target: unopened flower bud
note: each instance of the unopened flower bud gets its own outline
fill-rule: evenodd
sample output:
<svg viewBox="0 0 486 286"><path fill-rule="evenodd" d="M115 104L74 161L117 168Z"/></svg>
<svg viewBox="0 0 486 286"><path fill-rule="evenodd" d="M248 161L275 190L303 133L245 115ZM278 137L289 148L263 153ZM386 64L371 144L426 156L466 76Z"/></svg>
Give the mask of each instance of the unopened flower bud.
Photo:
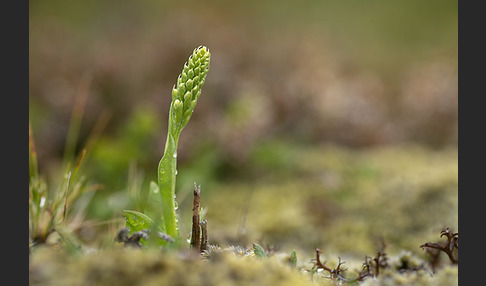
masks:
<svg viewBox="0 0 486 286"><path fill-rule="evenodd" d="M186 90L191 90L193 87L193 81L190 79L188 79L186 83Z"/></svg>
<svg viewBox="0 0 486 286"><path fill-rule="evenodd" d="M176 90L175 85L172 90L172 100L178 99L179 98L179 94L177 88Z"/></svg>
<svg viewBox="0 0 486 286"><path fill-rule="evenodd" d="M185 84L184 83L180 83L182 84L179 84L178 89L179 94L181 95L185 94L186 90Z"/></svg>
<svg viewBox="0 0 486 286"><path fill-rule="evenodd" d="M192 93L189 91L188 90L184 96L184 102L190 102L188 101L192 100Z"/></svg>
<svg viewBox="0 0 486 286"><path fill-rule="evenodd" d="M188 77L189 79L193 79L194 77L194 71L195 70L192 69L188 70Z"/></svg>

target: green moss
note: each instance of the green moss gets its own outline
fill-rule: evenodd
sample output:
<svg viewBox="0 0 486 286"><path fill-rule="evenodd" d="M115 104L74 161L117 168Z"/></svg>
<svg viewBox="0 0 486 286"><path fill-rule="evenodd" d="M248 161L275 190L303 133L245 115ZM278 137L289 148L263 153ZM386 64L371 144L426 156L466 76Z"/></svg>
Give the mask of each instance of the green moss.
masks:
<svg viewBox="0 0 486 286"><path fill-rule="evenodd" d="M353 151L333 146L323 146L304 149L296 149L286 162L293 171L289 172L284 168L266 168L264 178L255 177L252 181L219 183L203 195L212 241L224 244L227 238L235 238L239 227L244 227L249 242L264 238L265 243L291 248L296 244L305 249L324 248L340 253L351 253L358 256L374 253L380 236L387 243L389 252L411 249L420 253L417 247L426 241L437 240L437 235L443 227L449 226L457 230L458 224L458 180L457 149L432 150L416 146L402 146ZM185 211L190 212L188 204Z"/></svg>
<svg viewBox="0 0 486 286"><path fill-rule="evenodd" d="M245 257L237 256L232 253L222 253L213 259L203 260L193 253L166 253L128 249L106 250L81 256L70 256L58 251L46 249L39 249L31 258L29 269L30 285L140 285L140 282L144 285L311 285L310 276L303 274L283 263L276 257L263 260L259 260L254 257Z"/></svg>

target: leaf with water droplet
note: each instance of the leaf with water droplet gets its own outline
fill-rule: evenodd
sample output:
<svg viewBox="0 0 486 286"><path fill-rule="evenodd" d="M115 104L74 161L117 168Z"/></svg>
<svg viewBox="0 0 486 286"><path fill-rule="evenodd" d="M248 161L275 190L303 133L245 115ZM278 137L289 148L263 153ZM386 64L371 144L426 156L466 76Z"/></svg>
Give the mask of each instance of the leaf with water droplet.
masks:
<svg viewBox="0 0 486 286"><path fill-rule="evenodd" d="M132 233L137 232L144 229L148 229L153 222L153 220L148 216L140 212L135 211L131 210L126 210L122 211L124 212L126 219L126 227L129 228L131 234Z"/></svg>
<svg viewBox="0 0 486 286"><path fill-rule="evenodd" d="M162 222L162 197L160 193L160 190L156 182L152 181L150 183L148 197L147 195L147 200L146 207L143 212L149 216L149 217L154 218L154 222L160 225L156 228L160 231L165 232L164 226Z"/></svg>
<svg viewBox="0 0 486 286"><path fill-rule="evenodd" d="M175 157L177 150L177 145L171 133L169 132L167 139L164 155L159 163L158 172L158 186L160 190L161 200L161 204L164 227L166 233L172 237L178 237L176 217L176 213L174 207L174 201L176 177L175 173L177 160Z"/></svg>
<svg viewBox="0 0 486 286"><path fill-rule="evenodd" d="M156 182L152 181L151 180L149 187L149 192L147 198L147 200L146 209L143 211L149 215L149 216L154 217L157 215L161 215L162 198L160 192L160 190Z"/></svg>
<svg viewBox="0 0 486 286"><path fill-rule="evenodd" d="M151 181L150 184L150 190L151 194L158 194L160 191L157 184L153 181Z"/></svg>

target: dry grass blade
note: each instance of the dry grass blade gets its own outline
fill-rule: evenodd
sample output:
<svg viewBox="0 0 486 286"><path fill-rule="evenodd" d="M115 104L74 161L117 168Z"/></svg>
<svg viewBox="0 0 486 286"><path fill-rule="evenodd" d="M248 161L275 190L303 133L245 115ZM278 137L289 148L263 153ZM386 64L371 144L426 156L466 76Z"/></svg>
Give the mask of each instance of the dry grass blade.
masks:
<svg viewBox="0 0 486 286"><path fill-rule="evenodd" d="M69 172L67 181L65 193L64 200L63 213L62 218L60 222L63 222L65 220L67 207L67 202L69 190L70 185L71 173L72 172Z"/></svg>
<svg viewBox="0 0 486 286"><path fill-rule="evenodd" d="M91 87L92 77L90 74L86 73L81 79L78 88L75 98L75 102L72 110L70 123L66 140L63 159L64 159L64 163L70 162L74 157L76 147L79 135L79 133L86 103L90 88Z"/></svg>
<svg viewBox="0 0 486 286"><path fill-rule="evenodd" d="M34 177L38 177L37 155L32 129L30 121L29 122L29 176L30 178Z"/></svg>

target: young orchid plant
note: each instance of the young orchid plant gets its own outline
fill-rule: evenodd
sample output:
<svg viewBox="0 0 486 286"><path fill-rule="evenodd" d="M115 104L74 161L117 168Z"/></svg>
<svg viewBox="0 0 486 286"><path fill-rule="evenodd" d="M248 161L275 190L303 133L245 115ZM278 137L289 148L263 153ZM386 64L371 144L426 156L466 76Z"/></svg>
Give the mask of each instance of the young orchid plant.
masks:
<svg viewBox="0 0 486 286"><path fill-rule="evenodd" d="M164 154L159 163L158 168L158 178L157 183L151 182L148 200L149 209L145 213L127 210L124 211L126 218L126 227L133 233L149 229L158 231L162 241L169 241L163 237L167 237L178 242L179 234L178 223L176 214L177 204L175 200L175 196L177 157L177 150L180 134L189 121L191 117L201 93L210 65L210 53L206 46L201 46L195 49L185 64L181 73L178 77L177 81L172 90L172 99L169 112L167 141L166 139Z"/></svg>

